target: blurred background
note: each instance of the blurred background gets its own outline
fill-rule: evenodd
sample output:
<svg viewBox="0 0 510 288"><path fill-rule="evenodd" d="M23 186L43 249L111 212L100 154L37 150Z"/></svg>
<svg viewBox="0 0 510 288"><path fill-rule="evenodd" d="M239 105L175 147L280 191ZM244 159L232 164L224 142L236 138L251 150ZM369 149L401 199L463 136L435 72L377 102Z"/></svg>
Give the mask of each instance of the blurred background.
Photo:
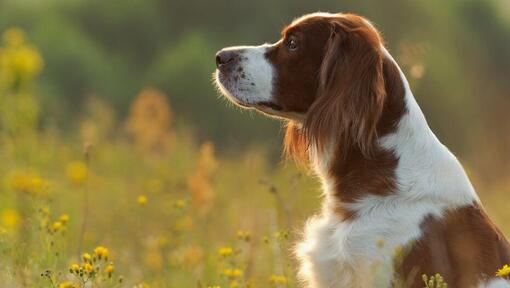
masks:
<svg viewBox="0 0 510 288"><path fill-rule="evenodd" d="M294 263L288 252L305 218L319 209L318 184L291 163L282 163L280 155L282 133L281 124L254 113L234 109L218 96L212 84L215 52L225 46L258 44L277 41L282 27L300 15L317 11L358 13L372 20L385 37L389 49L406 74L433 131L461 159L496 222L508 233L505 223L510 217L507 205L510 195L510 2L506 0L405 1L401 0L375 1L322 0L250 1L180 1L146 0L118 1L84 0L1 0L0 5L0 144L0 177L4 178L0 195L0 252L9 260L0 262L0 281L16 288L66 284L84 287L95 281L125 287L140 285L159 287L254 287L294 287ZM74 262L85 270L82 252L88 251L96 258L103 250L92 252L97 245L107 245L118 263L91 263L96 271L89 282L66 270ZM105 272L110 264L115 265L115 276Z"/></svg>

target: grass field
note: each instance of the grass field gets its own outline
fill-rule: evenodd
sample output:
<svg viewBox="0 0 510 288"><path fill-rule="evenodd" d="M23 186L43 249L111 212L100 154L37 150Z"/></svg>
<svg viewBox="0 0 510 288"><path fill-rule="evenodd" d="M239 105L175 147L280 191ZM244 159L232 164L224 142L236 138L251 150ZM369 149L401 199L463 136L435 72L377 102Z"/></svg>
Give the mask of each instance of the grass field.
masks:
<svg viewBox="0 0 510 288"><path fill-rule="evenodd" d="M173 121L171 107L162 93L155 89L143 90L132 104L129 117L119 120L110 106L95 97L90 99L75 131L65 133L51 127L39 127L37 123L39 104L33 94L33 81L41 68L42 62L35 49L25 42L22 31L14 29L4 34L4 43L0 55L0 101L1 105L0 160L0 283L6 287L297 287L295 276L296 265L291 255L291 248L299 236L304 220L319 209L320 198L319 185L311 176L291 163L270 164L275 162L263 148L248 148L235 152L218 154L215 143L197 140L190 129ZM510 217L507 204L510 197L510 179L502 179L498 183L482 189L481 197L492 217L508 236L510 229L506 224ZM476 185L476 169L471 172Z"/></svg>

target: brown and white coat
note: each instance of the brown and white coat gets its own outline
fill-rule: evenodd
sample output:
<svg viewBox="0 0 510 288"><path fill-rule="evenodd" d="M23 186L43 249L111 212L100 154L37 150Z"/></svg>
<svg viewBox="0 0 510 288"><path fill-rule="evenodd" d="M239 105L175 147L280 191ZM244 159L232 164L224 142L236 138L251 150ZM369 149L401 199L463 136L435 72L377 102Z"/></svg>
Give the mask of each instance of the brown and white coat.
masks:
<svg viewBox="0 0 510 288"><path fill-rule="evenodd" d="M494 278L495 270L510 262L510 245L487 216L463 168L456 158L436 137L430 129L412 93L405 76L385 47L381 36L370 22L360 16L349 14L314 13L297 19L283 30L281 39L272 45L228 47L217 54L216 82L221 92L233 102L243 107L256 109L271 116L284 119L287 123L285 146L287 153L309 164L322 183L324 198L322 211L307 222L303 239L295 252L301 264L300 275L305 287L392 287L403 281L405 287L424 287L420 275L440 273L450 287L510 287L504 280Z"/></svg>

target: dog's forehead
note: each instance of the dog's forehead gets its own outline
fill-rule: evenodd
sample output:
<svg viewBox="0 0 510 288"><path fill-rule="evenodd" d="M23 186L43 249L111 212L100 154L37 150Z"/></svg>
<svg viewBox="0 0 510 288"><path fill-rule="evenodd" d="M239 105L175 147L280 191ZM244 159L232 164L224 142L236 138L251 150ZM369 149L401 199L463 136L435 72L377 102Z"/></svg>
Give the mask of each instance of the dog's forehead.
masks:
<svg viewBox="0 0 510 288"><path fill-rule="evenodd" d="M300 17L294 19L289 26L293 26L302 23L310 22L315 21L327 20L327 19L340 17L344 14L340 13L331 13L321 12L317 12L315 13L307 14Z"/></svg>
<svg viewBox="0 0 510 288"><path fill-rule="evenodd" d="M314 27L318 25L327 23L329 19L341 17L341 13L334 14L330 13L317 12L317 13L308 14L295 19L288 25L282 30L281 35L284 36L290 33L298 33L303 31Z"/></svg>

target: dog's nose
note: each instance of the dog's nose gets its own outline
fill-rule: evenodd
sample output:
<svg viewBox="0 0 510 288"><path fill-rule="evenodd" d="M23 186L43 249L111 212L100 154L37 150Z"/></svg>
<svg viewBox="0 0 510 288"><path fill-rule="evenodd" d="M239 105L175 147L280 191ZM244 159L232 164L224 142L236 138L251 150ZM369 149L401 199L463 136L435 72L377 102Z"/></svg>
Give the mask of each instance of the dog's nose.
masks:
<svg viewBox="0 0 510 288"><path fill-rule="evenodd" d="M237 61L238 57L238 53L236 51L232 50L220 50L216 55L216 64L217 68L221 68L232 65L233 64Z"/></svg>

